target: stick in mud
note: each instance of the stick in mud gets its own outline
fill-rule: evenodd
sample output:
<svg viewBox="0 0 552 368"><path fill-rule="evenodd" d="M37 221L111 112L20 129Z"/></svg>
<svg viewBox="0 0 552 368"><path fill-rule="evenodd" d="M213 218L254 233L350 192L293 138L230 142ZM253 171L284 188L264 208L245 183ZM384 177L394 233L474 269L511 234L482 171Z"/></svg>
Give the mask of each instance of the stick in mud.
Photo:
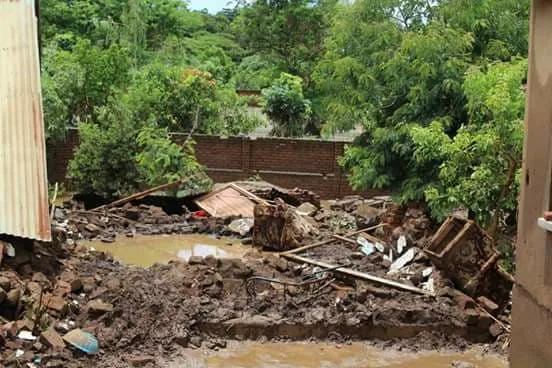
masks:
<svg viewBox="0 0 552 368"><path fill-rule="evenodd" d="M434 293L411 286L407 285L401 283L360 272L353 270L345 268L340 268L335 270L335 272L338 272L357 278L367 281L377 283L391 287L420 294L434 297L436 295ZM314 260L304 257L293 254L282 254L282 256L296 262L305 263L321 267L327 268L331 268L336 266L327 263Z"/></svg>
<svg viewBox="0 0 552 368"><path fill-rule="evenodd" d="M105 205L92 209L93 212L105 210L112 207L122 205L134 200L140 199L150 194L154 193L158 191L165 190L173 187L179 185L185 181L182 179L171 183L161 185L147 190L124 198Z"/></svg>

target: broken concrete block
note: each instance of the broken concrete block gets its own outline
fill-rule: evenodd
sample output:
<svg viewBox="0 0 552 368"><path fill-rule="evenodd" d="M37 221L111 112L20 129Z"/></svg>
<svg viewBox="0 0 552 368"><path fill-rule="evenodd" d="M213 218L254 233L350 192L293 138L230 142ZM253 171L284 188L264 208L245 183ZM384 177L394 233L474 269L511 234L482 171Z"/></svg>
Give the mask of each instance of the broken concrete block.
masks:
<svg viewBox="0 0 552 368"><path fill-rule="evenodd" d="M112 312L114 309L113 305L109 303L104 302L100 299L96 299L91 301L87 304L88 310L90 314L99 315Z"/></svg>
<svg viewBox="0 0 552 368"><path fill-rule="evenodd" d="M301 204L296 210L300 215L311 216L318 210L318 208L312 204L308 202L304 202L306 203Z"/></svg>
<svg viewBox="0 0 552 368"><path fill-rule="evenodd" d="M483 296L481 296L477 298L478 303L486 310L492 314L498 311L499 307L498 305L489 299Z"/></svg>
<svg viewBox="0 0 552 368"><path fill-rule="evenodd" d="M40 335L40 342L47 346L47 347L52 348L56 350L65 348L65 343L62 338L53 328L49 328Z"/></svg>
<svg viewBox="0 0 552 368"><path fill-rule="evenodd" d="M496 338L501 335L504 331L502 327L497 323L495 323L490 326L489 331L490 335L494 338Z"/></svg>
<svg viewBox="0 0 552 368"><path fill-rule="evenodd" d="M462 310L474 309L476 306L474 299L467 295L459 291L454 290L453 292L453 296L456 303L458 307Z"/></svg>

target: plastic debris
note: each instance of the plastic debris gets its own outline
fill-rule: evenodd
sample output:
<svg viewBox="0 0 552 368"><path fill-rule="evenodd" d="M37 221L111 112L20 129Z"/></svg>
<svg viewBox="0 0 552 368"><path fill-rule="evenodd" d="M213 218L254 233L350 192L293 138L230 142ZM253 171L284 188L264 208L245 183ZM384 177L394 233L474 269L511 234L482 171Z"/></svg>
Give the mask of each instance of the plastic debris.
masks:
<svg viewBox="0 0 552 368"><path fill-rule="evenodd" d="M24 354L25 353L24 350L18 349L17 349L15 353L15 357L18 358L22 357Z"/></svg>
<svg viewBox="0 0 552 368"><path fill-rule="evenodd" d="M68 343L74 347L88 354L92 354L96 353L99 349L99 344L97 338L93 335L80 329L76 329L69 332L62 337Z"/></svg>
<svg viewBox="0 0 552 368"><path fill-rule="evenodd" d="M397 250L399 255L401 255L405 249L407 245L407 241L405 236L403 235L401 236L400 236L397 242Z"/></svg>
<svg viewBox="0 0 552 368"><path fill-rule="evenodd" d="M433 268L431 267L429 267L425 269L422 272L422 274L423 278L427 278L432 275L433 271Z"/></svg>
<svg viewBox="0 0 552 368"><path fill-rule="evenodd" d="M239 234L242 236L244 236L250 233L252 228L254 224L254 220L251 218L242 218L231 222L228 227L231 232Z"/></svg>
<svg viewBox="0 0 552 368"><path fill-rule="evenodd" d="M422 283L422 289L433 293L435 290L434 280L435 279L431 278L425 283Z"/></svg>
<svg viewBox="0 0 552 368"><path fill-rule="evenodd" d="M385 251L385 246L382 244L378 242L375 243L375 247L380 253L384 253Z"/></svg>
<svg viewBox="0 0 552 368"><path fill-rule="evenodd" d="M397 272L414 260L414 259L416 255L416 248L411 248L400 257L391 265L389 273Z"/></svg>
<svg viewBox="0 0 552 368"><path fill-rule="evenodd" d="M6 243L6 254L10 257L14 258L16 254L15 249L12 244Z"/></svg>
<svg viewBox="0 0 552 368"><path fill-rule="evenodd" d="M28 331L22 331L16 336L20 339L28 341L33 341L37 340L37 337L32 334L32 332Z"/></svg>
<svg viewBox="0 0 552 368"><path fill-rule="evenodd" d="M361 249L362 253L368 256L374 253L376 249L375 248L374 244L370 242L363 237L359 236L357 239L357 243L361 246L360 251Z"/></svg>

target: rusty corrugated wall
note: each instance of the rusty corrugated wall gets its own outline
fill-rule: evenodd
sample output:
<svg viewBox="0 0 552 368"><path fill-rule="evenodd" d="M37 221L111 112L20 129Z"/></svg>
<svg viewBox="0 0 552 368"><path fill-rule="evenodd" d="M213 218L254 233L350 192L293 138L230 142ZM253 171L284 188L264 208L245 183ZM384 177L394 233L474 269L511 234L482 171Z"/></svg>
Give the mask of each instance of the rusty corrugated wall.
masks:
<svg viewBox="0 0 552 368"><path fill-rule="evenodd" d="M37 29L37 19L35 13L35 0L0 0L0 178L0 234L5 234L45 241L51 240L48 206L48 198L44 126L40 82L40 72Z"/></svg>

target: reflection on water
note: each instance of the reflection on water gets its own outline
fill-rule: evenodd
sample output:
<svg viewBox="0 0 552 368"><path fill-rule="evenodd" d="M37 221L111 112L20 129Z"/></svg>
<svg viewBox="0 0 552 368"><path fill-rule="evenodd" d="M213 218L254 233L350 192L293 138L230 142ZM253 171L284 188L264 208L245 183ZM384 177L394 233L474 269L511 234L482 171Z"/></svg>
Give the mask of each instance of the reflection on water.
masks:
<svg viewBox="0 0 552 368"><path fill-rule="evenodd" d="M88 247L100 251L111 253L115 259L125 264L147 267L155 263L166 263L174 259L187 260L192 256L203 256L212 255L219 258L234 258L243 256L248 249L241 246L238 240L232 239L218 239L205 235L195 235L169 236L138 236L134 238L125 238L121 237L115 242L111 244L107 244L100 242L91 242L85 243Z"/></svg>
<svg viewBox="0 0 552 368"><path fill-rule="evenodd" d="M487 355L483 356L481 352L476 350L465 353L452 353L448 354L435 352L413 353L405 353L392 350L382 350L359 343L348 345L290 343L286 344L272 343L265 344L255 343L247 343L243 344L231 344L228 349L201 357L199 353L191 353L187 362L194 362L194 367L225 368L225 367L242 368L381 368L453 368L453 362L468 363L464 366L478 368L507 368L507 362L500 357Z"/></svg>
<svg viewBox="0 0 552 368"><path fill-rule="evenodd" d="M229 253L223 249L222 249L217 246L202 244L197 244L191 247L179 250L177 254L178 258L183 260L188 261L190 257L195 256L200 256L204 257L210 255L214 256L218 258L228 258Z"/></svg>

